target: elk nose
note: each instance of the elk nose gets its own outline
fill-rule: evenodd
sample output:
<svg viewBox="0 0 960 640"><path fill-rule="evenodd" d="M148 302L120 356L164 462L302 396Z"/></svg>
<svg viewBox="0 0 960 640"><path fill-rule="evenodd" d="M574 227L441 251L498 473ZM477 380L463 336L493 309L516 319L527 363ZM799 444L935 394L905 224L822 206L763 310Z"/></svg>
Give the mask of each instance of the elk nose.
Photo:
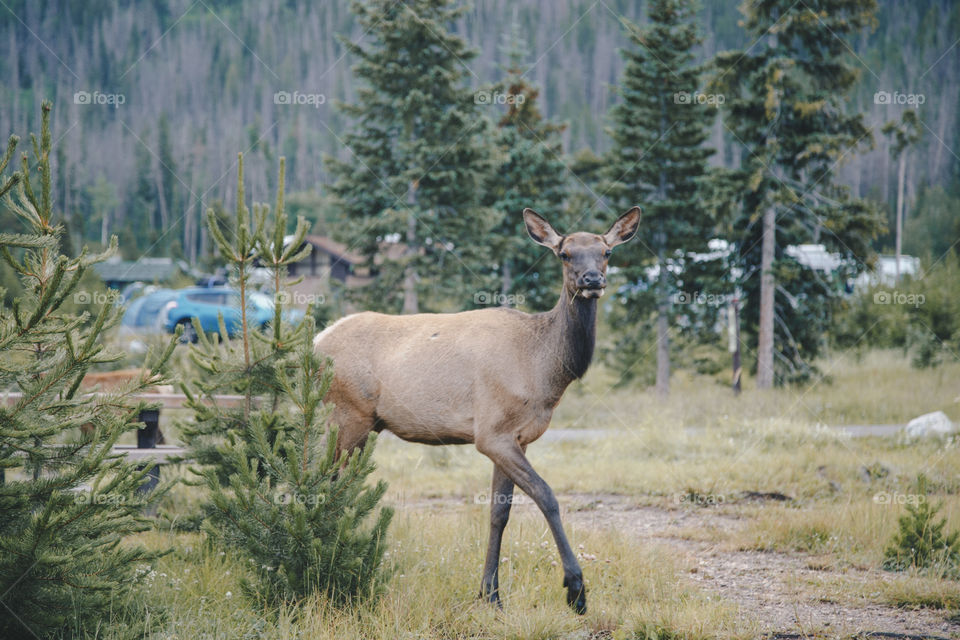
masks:
<svg viewBox="0 0 960 640"><path fill-rule="evenodd" d="M597 271L589 271L582 276L582 285L587 288L601 288L605 286L605 278L601 272Z"/></svg>

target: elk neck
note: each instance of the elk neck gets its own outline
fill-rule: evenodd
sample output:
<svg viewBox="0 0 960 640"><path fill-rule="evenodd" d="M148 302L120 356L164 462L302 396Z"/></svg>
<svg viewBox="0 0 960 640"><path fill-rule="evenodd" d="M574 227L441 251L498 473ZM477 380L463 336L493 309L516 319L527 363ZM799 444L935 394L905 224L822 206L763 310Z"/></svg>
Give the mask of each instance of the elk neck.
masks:
<svg viewBox="0 0 960 640"><path fill-rule="evenodd" d="M570 382L583 376L591 362L595 346L597 310L598 299L572 295L565 286L562 295L554 308L538 316L541 326L543 367L552 386L556 388L558 399Z"/></svg>

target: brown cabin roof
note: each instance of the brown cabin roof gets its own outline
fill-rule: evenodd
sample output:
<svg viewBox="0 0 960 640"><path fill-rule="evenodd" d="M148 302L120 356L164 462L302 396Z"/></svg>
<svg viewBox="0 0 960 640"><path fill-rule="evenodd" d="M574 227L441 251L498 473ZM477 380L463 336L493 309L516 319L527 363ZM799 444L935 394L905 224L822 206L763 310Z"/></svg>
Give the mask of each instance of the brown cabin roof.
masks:
<svg viewBox="0 0 960 640"><path fill-rule="evenodd" d="M346 245L326 236L316 235L307 235L304 240L314 247L336 257L340 260L352 264L361 264L365 262L365 257L360 254L350 250Z"/></svg>

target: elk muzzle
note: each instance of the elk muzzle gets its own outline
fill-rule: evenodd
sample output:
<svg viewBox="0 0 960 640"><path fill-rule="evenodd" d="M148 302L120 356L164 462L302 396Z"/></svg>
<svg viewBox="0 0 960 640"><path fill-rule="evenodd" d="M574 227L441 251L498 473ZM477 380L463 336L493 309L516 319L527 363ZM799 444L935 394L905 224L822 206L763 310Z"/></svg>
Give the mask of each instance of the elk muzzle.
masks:
<svg viewBox="0 0 960 640"><path fill-rule="evenodd" d="M581 295L588 298L597 298L603 295L606 284L606 278L604 274L597 270L591 270L581 275L577 280L577 287Z"/></svg>

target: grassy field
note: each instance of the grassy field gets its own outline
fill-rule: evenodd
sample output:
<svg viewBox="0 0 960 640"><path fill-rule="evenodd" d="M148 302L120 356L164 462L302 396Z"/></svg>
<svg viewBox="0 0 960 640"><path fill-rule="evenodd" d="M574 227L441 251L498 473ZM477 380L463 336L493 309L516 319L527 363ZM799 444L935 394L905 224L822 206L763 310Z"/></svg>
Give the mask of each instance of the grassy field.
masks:
<svg viewBox="0 0 960 640"><path fill-rule="evenodd" d="M872 351L859 356L851 352L839 354L818 364L824 376L805 387L791 387L756 393L749 375L743 381L744 395L738 399L728 390L729 371L712 378L692 375L685 371L676 372L671 382L671 397L665 402L653 394L614 388L620 378L604 367L593 368L582 382L575 383L569 388L554 417L553 426L565 428L632 428L637 422L662 427L668 431L681 426L735 426L751 421L780 418L805 424L820 423L832 425L901 424L923 413L942 410L954 421L960 421L960 362L949 362L936 369L919 370L910 366L910 357L898 351Z"/></svg>
<svg viewBox="0 0 960 640"><path fill-rule="evenodd" d="M238 580L247 568L245 559L209 546L199 534L157 531L141 535L139 542L175 551L144 571L148 585L142 595L156 612L167 616L163 638L749 638L772 632L806 633L811 637L852 637L858 630L886 631L884 614L941 637L960 637L960 582L926 574L894 574L880 570L884 549L894 534L907 497L917 495L917 474L927 477L927 499L942 503L950 530L960 529L960 457L956 442L909 442L901 437L849 438L826 425L897 423L938 408L958 420L960 366L917 372L895 353L875 353L858 362L844 359L823 363L833 383L761 394L748 387L739 399L714 380L676 376L672 396L666 403L638 389L611 389L613 376L599 368L571 390L557 411L553 429L595 429L597 433L533 443L528 452L532 462L560 496L571 541L581 556L589 594L588 615L578 618L565 606L556 551L542 518L532 505L519 504L505 534L501 581L506 608L500 613L476 599L487 534L490 463L471 447L433 448L381 437L376 448L377 476L390 482L386 501L398 509L390 534L390 561L397 571L384 595L374 606L338 612L316 598L296 609L270 612L241 596ZM705 579L706 570L724 572L726 561L751 563L762 576L767 562L785 569L783 580L796 602L811 611L801 626L766 620L763 607L753 607L746 579L719 584ZM196 488L179 487L166 500L166 513L188 513L203 497ZM851 613L849 625L817 623L819 606Z"/></svg>

